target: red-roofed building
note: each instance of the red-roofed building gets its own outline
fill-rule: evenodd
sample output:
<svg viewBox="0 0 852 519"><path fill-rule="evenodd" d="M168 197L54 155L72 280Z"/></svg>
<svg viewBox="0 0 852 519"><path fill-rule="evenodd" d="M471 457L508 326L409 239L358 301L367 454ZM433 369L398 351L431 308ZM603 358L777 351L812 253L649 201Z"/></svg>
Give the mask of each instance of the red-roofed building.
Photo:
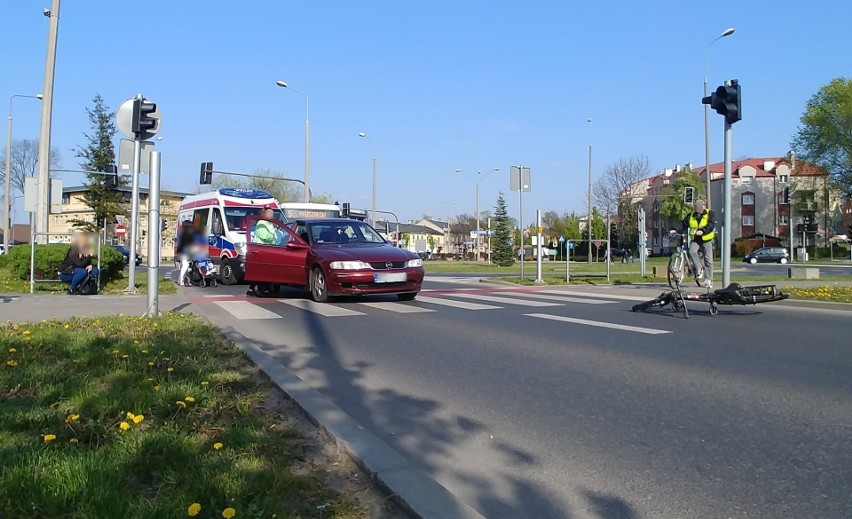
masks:
<svg viewBox="0 0 852 519"><path fill-rule="evenodd" d="M733 240L759 233L779 237L786 246L790 238L792 216L793 244L797 247L802 246L803 234L796 234L796 224L809 222L818 226L818 233L805 236L808 246L825 245L831 236L844 233L840 193L832 189L825 172L809 164L798 162L793 170L788 156L765 157L732 161L732 211L731 215ZM664 190L684 168L678 167L667 169L637 185L632 194L645 207L648 244L654 254L666 253L670 248L666 232L674 223L660 214ZM717 216L717 224L722 224L721 203L723 196L724 162L709 165L712 178L710 204ZM692 169L704 180L706 175L704 166ZM791 191L790 204L784 200L785 187ZM704 199L704 193L699 192L696 196Z"/></svg>

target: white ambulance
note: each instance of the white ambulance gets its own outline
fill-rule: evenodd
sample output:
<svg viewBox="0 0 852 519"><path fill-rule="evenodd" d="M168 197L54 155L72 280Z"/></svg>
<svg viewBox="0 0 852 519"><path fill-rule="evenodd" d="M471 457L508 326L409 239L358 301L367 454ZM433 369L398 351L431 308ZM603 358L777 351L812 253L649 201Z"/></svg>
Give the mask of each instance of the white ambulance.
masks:
<svg viewBox="0 0 852 519"><path fill-rule="evenodd" d="M180 207L177 222L176 236L180 236L181 227L185 221L191 221L196 228L200 229L208 241L210 258L217 265L222 284L230 285L242 282L245 270L246 232L249 217L258 215L265 206L271 206L277 219L286 221L275 198L269 193L263 190L234 188L221 188L214 191L189 196L184 199Z"/></svg>

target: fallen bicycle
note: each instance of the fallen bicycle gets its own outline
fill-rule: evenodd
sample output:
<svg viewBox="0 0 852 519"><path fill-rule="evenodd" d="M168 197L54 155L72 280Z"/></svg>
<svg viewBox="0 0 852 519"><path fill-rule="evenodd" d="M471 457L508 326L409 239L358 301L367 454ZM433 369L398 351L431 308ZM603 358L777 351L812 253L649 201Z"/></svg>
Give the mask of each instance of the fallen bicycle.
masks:
<svg viewBox="0 0 852 519"><path fill-rule="evenodd" d="M657 307L661 308L671 304L673 312L683 312L685 318L690 318L686 305L686 301L708 303L710 307L709 315L714 316L718 314L718 305L752 305L777 301L787 299L790 295L780 291L773 285L767 285L744 287L737 283L731 283L728 287L705 293L686 293L681 290L672 290L663 292L654 299L633 306L631 311L638 312Z"/></svg>

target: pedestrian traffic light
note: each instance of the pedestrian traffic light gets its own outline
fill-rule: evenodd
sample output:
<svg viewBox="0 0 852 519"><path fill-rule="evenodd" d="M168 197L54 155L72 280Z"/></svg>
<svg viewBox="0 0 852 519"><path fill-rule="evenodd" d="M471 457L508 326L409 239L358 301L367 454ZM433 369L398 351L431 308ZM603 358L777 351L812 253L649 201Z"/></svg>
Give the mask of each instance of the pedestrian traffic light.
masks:
<svg viewBox="0 0 852 519"><path fill-rule="evenodd" d="M782 196L783 204L789 204L790 200L790 192L789 187L785 187Z"/></svg>
<svg viewBox="0 0 852 519"><path fill-rule="evenodd" d="M166 219L161 219L161 232L164 232L168 227L168 223Z"/></svg>
<svg viewBox="0 0 852 519"><path fill-rule="evenodd" d="M351 205L347 202L342 203L341 216L344 218L349 218L350 216Z"/></svg>
<svg viewBox="0 0 852 519"><path fill-rule="evenodd" d="M209 185L212 183L213 163L211 162L202 162L200 172L200 185Z"/></svg>
<svg viewBox="0 0 852 519"><path fill-rule="evenodd" d="M106 177L105 182L106 186L110 189L114 189L118 187L118 179L117 168L115 164L110 164L105 167L105 171Z"/></svg>
<svg viewBox="0 0 852 519"><path fill-rule="evenodd" d="M693 205L695 188L691 186L688 186L684 188L683 200L685 205Z"/></svg>
<svg viewBox="0 0 852 519"><path fill-rule="evenodd" d="M132 133L140 140L146 140L151 138L157 133L160 123L160 117L155 103L145 99L134 99L131 123Z"/></svg>
<svg viewBox="0 0 852 519"><path fill-rule="evenodd" d="M719 114L724 116L726 123L732 125L742 119L741 95L741 88L737 80L731 80L729 85L724 85L720 86L710 96L702 98L702 104L708 104Z"/></svg>

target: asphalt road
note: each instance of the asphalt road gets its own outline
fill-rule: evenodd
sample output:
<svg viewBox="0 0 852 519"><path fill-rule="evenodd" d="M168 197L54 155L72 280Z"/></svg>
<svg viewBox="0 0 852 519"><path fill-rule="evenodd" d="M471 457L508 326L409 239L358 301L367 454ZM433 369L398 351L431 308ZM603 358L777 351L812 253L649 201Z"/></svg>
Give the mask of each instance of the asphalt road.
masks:
<svg viewBox="0 0 852 519"><path fill-rule="evenodd" d="M269 300L246 299L244 286L186 290L196 311L261 343L263 348L366 427L421 466L446 487L489 518L677 518L683 517L852 518L852 313L769 306L721 309L719 316L709 318L706 306L694 305L690 321L668 313L634 314L629 309L642 290L597 288L529 289L475 285L460 277L434 277L415 302L400 303L385 297L313 305L293 290Z"/></svg>

